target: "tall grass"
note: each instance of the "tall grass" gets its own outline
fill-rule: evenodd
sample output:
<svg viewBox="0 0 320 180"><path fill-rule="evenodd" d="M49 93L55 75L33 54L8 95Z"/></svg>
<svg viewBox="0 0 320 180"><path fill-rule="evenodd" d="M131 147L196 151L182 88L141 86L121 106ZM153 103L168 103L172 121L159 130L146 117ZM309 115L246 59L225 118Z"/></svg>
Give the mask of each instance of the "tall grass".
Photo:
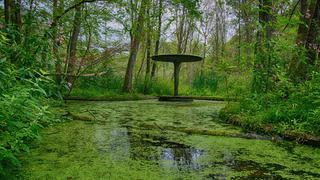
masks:
<svg viewBox="0 0 320 180"><path fill-rule="evenodd" d="M135 84L136 84L135 88L135 92L144 94L157 95L172 95L173 93L173 82L170 80L166 80L168 79L163 80L157 79L149 80L149 83L147 84L147 88L145 88L145 81L143 80L137 79Z"/></svg>
<svg viewBox="0 0 320 180"><path fill-rule="evenodd" d="M70 95L77 96L89 97L94 96L113 96L118 94L121 93L122 86L123 82L123 78L117 75L116 75L111 71L110 71L102 76L81 77L76 81L76 83Z"/></svg>
<svg viewBox="0 0 320 180"><path fill-rule="evenodd" d="M179 88L179 95L198 96L211 96L232 97L236 97L243 96L247 94L250 81L248 81L249 77L245 74L240 75L238 74L232 74L225 76L220 75L219 73L214 71L198 73L190 85L187 82L183 81L183 77L181 77ZM77 96L89 97L100 96L115 96L123 94L122 89L123 81L123 77L115 74L115 73L111 71L106 74L102 76L94 77L80 77L77 81L70 95ZM172 78L162 79L158 78L152 79L147 80L147 84L145 78L136 78L133 84L134 86L133 93L137 94L158 95L172 95L174 87Z"/></svg>
<svg viewBox="0 0 320 180"><path fill-rule="evenodd" d="M191 87L188 88L188 94L191 95L206 95L208 96L216 94L217 88L218 88L218 84L221 78L221 77L218 76L216 72L212 71L208 71L210 72L202 72L197 74L192 82Z"/></svg>

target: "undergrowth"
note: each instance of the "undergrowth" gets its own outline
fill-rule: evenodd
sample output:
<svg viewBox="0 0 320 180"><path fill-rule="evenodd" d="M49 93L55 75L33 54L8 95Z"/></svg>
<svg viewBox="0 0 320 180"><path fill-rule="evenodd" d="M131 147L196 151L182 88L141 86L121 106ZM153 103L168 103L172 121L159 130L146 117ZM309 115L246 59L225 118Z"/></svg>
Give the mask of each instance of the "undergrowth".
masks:
<svg viewBox="0 0 320 180"><path fill-rule="evenodd" d="M55 119L49 109L50 102L56 102L50 99L53 98L59 99L61 95L57 90L56 84L51 78L43 76L41 72L43 67L43 50L48 49L46 42L41 37L35 36L30 36L38 43L31 47L26 47L21 44L16 44L13 39L8 40L9 34L13 36L13 31L10 26L0 32L0 179L11 179L14 171L20 167L20 162L17 155L22 152L29 152L29 143L39 137L39 129L55 122ZM38 51L33 52L30 48L36 48Z"/></svg>
<svg viewBox="0 0 320 180"><path fill-rule="evenodd" d="M294 85L288 82L278 82L277 87L268 93L260 94L252 94L243 98L239 103L230 105L221 112L221 117L231 121L235 121L241 125L250 129L258 130L266 126L270 131L282 134L288 131L292 131L316 135L320 135L320 73L314 74L312 79L302 84Z"/></svg>

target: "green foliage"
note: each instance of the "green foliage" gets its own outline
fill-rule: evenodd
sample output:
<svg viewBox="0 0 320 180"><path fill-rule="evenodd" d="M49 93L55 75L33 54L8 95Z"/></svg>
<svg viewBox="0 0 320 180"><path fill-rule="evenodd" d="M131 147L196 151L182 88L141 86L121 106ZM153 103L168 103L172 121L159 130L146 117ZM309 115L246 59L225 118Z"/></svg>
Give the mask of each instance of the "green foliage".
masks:
<svg viewBox="0 0 320 180"><path fill-rule="evenodd" d="M48 43L48 39L43 38L42 34L29 31L28 36L24 36L15 26L8 25L0 30L0 178L6 179L11 178L12 172L21 165L16 155L21 152L28 152L29 148L29 143L33 140L39 137L39 129L45 125L53 123L52 118L49 112L46 98L59 96L56 90L55 82L51 79L44 76L43 69L50 66L47 61L50 56ZM25 27L28 32L30 27Z"/></svg>
<svg viewBox="0 0 320 180"><path fill-rule="evenodd" d="M201 91L207 89L208 89L213 92L215 92L217 89L219 78L216 72L210 71L212 72L209 72L199 73L195 78L192 83L192 88L196 90L197 91Z"/></svg>
<svg viewBox="0 0 320 180"><path fill-rule="evenodd" d="M270 124L273 126L273 130L281 134L288 130L289 130L320 135L320 116L319 112L320 106L320 73L314 73L313 78L310 80L296 86L285 80L278 82L274 90L264 94L253 94L242 100L237 108L229 109L230 112L241 115L242 123L248 125L249 123L253 127L260 127Z"/></svg>
<svg viewBox="0 0 320 180"><path fill-rule="evenodd" d="M6 26L2 31L3 35L5 38L0 45L0 51L2 55L8 59L8 60L19 68L32 67L39 69L45 67L53 65L49 63L48 58L50 58L50 53L48 52L50 49L50 42L48 38L44 38L45 34L37 33L32 33L25 35L18 31L16 29L14 26ZM28 27L28 26L24 28L33 28L37 29L38 27ZM30 31L29 29L25 31Z"/></svg>
<svg viewBox="0 0 320 180"><path fill-rule="evenodd" d="M104 75L100 76L90 76L86 77L84 76L80 76L76 81L75 87L72 90L71 95L74 96L92 97L96 96L114 96L121 92L122 84L123 84L123 80L120 76L115 74L111 69L108 69Z"/></svg>
<svg viewBox="0 0 320 180"><path fill-rule="evenodd" d="M122 87L123 81L122 77L119 76L109 69L109 71L105 74L101 76L80 77L79 78L76 83L76 88L83 89L100 89L107 92L120 92Z"/></svg>
<svg viewBox="0 0 320 180"><path fill-rule="evenodd" d="M201 16L201 14L198 8L199 8L199 0L173 0L175 1L171 1L175 4L180 4L189 11L190 15L193 17L200 18Z"/></svg>
<svg viewBox="0 0 320 180"><path fill-rule="evenodd" d="M166 80L154 79L153 80L149 80L147 92L145 92L145 82L142 80L136 80L136 84L135 91L138 93L148 94L157 95L171 95L173 92L173 82L169 80L165 79Z"/></svg>
<svg viewBox="0 0 320 180"><path fill-rule="evenodd" d="M317 67L310 68L310 71L306 71L307 63L307 58L305 50L296 44L297 32L293 25L299 25L298 17L294 16L290 23L283 16L276 16L277 20L274 25L274 36L268 41L262 41L255 53L255 62L251 73L253 78L247 75L247 82L252 83L251 89L251 93L244 93L239 104L233 104L226 108L222 113L223 118L229 120L247 128L259 131L265 128L283 135L286 131L290 131L319 135L320 130L319 125L319 112L320 104L318 103L320 82L319 73L314 73L307 82L302 83L301 79L311 72L317 71ZM287 23L289 23L285 33L281 34L278 30L282 30ZM230 85L233 83L229 83L232 91L241 84ZM291 72L292 65L297 69L296 72ZM227 113L233 114L231 120L226 115ZM297 59L300 64L290 64ZM290 81L297 79L294 84Z"/></svg>
<svg viewBox="0 0 320 180"><path fill-rule="evenodd" d="M28 144L34 139L38 138L38 130L44 125L50 124L52 120L49 120L48 107L43 97L48 97L49 92L45 90L50 88L50 79L43 77L29 69L23 68L16 70L14 65L7 62L4 57L0 66L1 77L0 86L0 163L0 177L5 177L10 175L9 170L19 166L19 160L15 157L16 153L23 151L28 151ZM41 88L46 86L46 89Z"/></svg>
<svg viewBox="0 0 320 180"><path fill-rule="evenodd" d="M91 97L98 96L116 96L123 93L122 92L123 78L110 69L102 76L79 77L76 82L75 86L70 95L77 96ZM173 82L170 80L158 80L160 79L149 80L147 92L145 92L145 83L144 79L139 78L135 80L134 87L134 92L142 94L163 95L168 95L172 94L173 90Z"/></svg>
<svg viewBox="0 0 320 180"><path fill-rule="evenodd" d="M41 89L37 89L37 87L31 87L20 85L16 85L16 86L0 96L0 133L1 131L0 140L0 160L0 177L8 175L8 168L18 166L19 162L15 156L16 153L23 151L28 151L28 144L39 136L38 131L43 125L50 123L48 111L48 105L47 107L42 99L33 94L39 91L44 91Z"/></svg>

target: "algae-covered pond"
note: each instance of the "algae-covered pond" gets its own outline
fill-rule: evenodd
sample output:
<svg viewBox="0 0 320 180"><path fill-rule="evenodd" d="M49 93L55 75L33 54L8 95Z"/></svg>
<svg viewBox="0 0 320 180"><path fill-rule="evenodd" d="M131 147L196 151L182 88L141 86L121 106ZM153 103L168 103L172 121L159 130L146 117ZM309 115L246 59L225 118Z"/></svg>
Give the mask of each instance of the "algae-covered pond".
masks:
<svg viewBox="0 0 320 180"><path fill-rule="evenodd" d="M31 146L30 153L22 156L23 166L19 176L23 179L234 179L246 179L250 178L265 179L320 179L320 149L295 144L283 141L273 142L262 138L255 139L243 137L251 137L234 126L225 124L218 119L218 112L225 104L220 102L198 101L187 103L159 102L155 100L146 100L142 101L102 102L69 102L61 111L65 114L72 114L74 119L45 129L41 132L42 138Z"/></svg>

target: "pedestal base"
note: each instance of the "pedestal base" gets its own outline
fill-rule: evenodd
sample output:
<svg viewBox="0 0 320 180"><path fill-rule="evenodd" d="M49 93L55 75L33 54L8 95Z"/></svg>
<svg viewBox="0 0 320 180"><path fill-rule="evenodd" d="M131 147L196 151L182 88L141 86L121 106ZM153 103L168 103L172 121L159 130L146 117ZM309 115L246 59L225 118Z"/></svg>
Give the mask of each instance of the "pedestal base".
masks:
<svg viewBox="0 0 320 180"><path fill-rule="evenodd" d="M190 97L186 97L172 96L159 96L159 101L163 101L178 102L192 102L193 100L194 99Z"/></svg>

